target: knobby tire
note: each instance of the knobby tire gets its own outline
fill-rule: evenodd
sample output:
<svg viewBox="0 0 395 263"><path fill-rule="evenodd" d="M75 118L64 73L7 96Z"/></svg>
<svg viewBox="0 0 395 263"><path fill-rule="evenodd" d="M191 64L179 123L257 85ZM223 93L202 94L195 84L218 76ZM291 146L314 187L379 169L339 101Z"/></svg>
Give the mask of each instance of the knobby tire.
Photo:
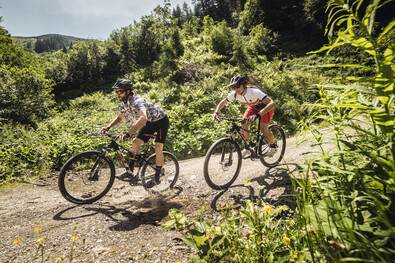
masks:
<svg viewBox="0 0 395 263"><path fill-rule="evenodd" d="M66 200L76 204L87 204L92 203L98 200L108 193L114 183L115 177L115 168L113 162L99 151L85 151L71 157L63 166L61 169L58 180L58 186L61 193Z"/></svg>
<svg viewBox="0 0 395 263"><path fill-rule="evenodd" d="M213 143L209 149L205 157L203 170L204 176L206 182L212 189L217 190L223 190L229 188L236 179L240 172L241 167L242 159L241 151L239 145L235 141L230 138L222 138Z"/></svg>

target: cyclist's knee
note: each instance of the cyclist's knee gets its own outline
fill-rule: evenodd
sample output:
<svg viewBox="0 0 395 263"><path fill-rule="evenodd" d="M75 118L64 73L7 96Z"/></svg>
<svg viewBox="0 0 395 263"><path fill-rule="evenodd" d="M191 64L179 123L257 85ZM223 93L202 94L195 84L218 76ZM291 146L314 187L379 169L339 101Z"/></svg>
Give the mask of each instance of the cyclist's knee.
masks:
<svg viewBox="0 0 395 263"><path fill-rule="evenodd" d="M163 151L164 144L159 142L156 142L155 145L155 150L156 152L160 152Z"/></svg>
<svg viewBox="0 0 395 263"><path fill-rule="evenodd" d="M144 141L139 138L135 137L132 141L132 144L137 144L139 147Z"/></svg>

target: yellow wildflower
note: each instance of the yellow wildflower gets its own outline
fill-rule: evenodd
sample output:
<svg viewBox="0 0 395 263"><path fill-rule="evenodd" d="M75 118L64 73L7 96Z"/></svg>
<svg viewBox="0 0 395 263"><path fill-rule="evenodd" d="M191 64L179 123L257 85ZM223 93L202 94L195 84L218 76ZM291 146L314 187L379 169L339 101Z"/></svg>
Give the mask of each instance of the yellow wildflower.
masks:
<svg viewBox="0 0 395 263"><path fill-rule="evenodd" d="M20 238L19 238L12 243L15 244L16 244L20 242Z"/></svg>
<svg viewBox="0 0 395 263"><path fill-rule="evenodd" d="M37 239L37 242L42 242L44 238L45 237L39 237L41 238Z"/></svg>
<svg viewBox="0 0 395 263"><path fill-rule="evenodd" d="M73 235L72 240L76 241L78 238L78 236L74 236Z"/></svg>
<svg viewBox="0 0 395 263"><path fill-rule="evenodd" d="M271 211L272 207L270 206L265 205L263 209L264 212L268 212Z"/></svg>
<svg viewBox="0 0 395 263"><path fill-rule="evenodd" d="M41 229L41 227L39 227L34 229L36 230L34 231L39 232Z"/></svg>
<svg viewBox="0 0 395 263"><path fill-rule="evenodd" d="M289 238L285 236L284 238L284 242L288 245L289 245L291 241L290 238Z"/></svg>
<svg viewBox="0 0 395 263"><path fill-rule="evenodd" d="M171 249L170 248L167 252L167 253L171 253Z"/></svg>

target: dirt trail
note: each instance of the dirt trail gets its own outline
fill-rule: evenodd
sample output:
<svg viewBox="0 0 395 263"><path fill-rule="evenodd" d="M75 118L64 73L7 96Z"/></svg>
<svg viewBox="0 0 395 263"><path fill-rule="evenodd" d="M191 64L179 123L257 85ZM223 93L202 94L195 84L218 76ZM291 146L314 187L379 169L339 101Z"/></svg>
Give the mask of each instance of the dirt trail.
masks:
<svg viewBox="0 0 395 263"><path fill-rule="evenodd" d="M64 262L69 262L73 241L72 237L78 236L73 254L73 262L188 262L187 258L191 251L180 239L182 235L176 231L163 231L160 225L169 220L168 211L172 208L178 208L190 217L196 217L204 203L207 202L205 218L221 215L213 209L229 200L236 206L242 204L244 199L260 194L270 204L292 204L292 197L287 195L292 194L292 186L289 171L295 171L303 159L302 153L307 150L307 145L295 147L296 138L288 138L285 158L283 165L269 169L263 166L259 161L243 160L241 172L237 180L227 192L215 191L208 187L204 180L202 172L204 157L180 161L180 175L176 190L165 197L150 196L139 186L132 186L120 180L116 181L109 195L91 205L73 205L63 198L57 188L56 174L34 184L28 184L6 189L0 190L0 262L29 262L37 255L33 262L41 262L41 250L37 250L38 244L37 240L44 235L44 257L51 256L50 262L55 262L58 257L65 256ZM251 177L252 194L244 184L244 180ZM13 244L19 237L21 242ZM41 226L40 232L34 230Z"/></svg>

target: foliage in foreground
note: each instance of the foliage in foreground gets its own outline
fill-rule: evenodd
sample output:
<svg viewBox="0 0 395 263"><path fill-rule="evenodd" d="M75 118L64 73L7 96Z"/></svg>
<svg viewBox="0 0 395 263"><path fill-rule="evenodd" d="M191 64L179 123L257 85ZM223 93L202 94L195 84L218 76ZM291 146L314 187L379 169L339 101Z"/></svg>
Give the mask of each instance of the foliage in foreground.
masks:
<svg viewBox="0 0 395 263"><path fill-rule="evenodd" d="M331 261L348 260L368 262L390 262L395 252L395 203L395 129L394 94L395 58L394 19L380 32L372 32L375 14L379 8L384 8L389 1L373 1L364 8L362 0L358 0L352 4L347 1L329 1L333 12L329 20L328 29L335 25L343 27L337 31L338 37L334 39L331 45L320 50L329 52L335 47L348 44L354 46L361 52L365 52L374 59L375 63L372 67L357 64L351 65L326 65L345 67L363 67L374 73L371 77L347 77L348 85L319 85L316 89L320 92L321 100L314 105L314 111L320 114L312 114L306 123L320 150L319 156L308 161L305 173L313 175L297 181L304 191L299 201L299 208L305 218L307 224L311 224L321 240L329 240L337 249L329 253ZM331 134L319 130L311 123L323 120L329 122Z"/></svg>
<svg viewBox="0 0 395 263"><path fill-rule="evenodd" d="M337 36L329 46L320 50L329 52L341 45L351 45L373 57L374 66L354 64L346 65L326 65L326 67L356 67L363 68L374 73L369 77L359 77L351 76L331 84L317 86L321 99L311 107L310 116L303 123L310 138L315 140L314 146L321 150L317 156L316 150L310 152L315 154L306 164L304 174L292 175L296 186L302 191L295 191L298 208L292 224L286 226L262 213L262 209L251 207L251 202L246 200L247 209L242 209L239 216L228 212L222 222L188 221L183 215L176 211L169 213L172 218L170 225L189 227L183 241L197 251L191 258L199 262L223 261L248 262L296 261L303 260L310 262L338 262L343 261L366 262L392 262L395 251L395 161L395 106L394 102L395 42L393 33L395 21L390 22L379 34L372 31L376 11L392 1L372 1L369 5L365 5L363 0L352 1L329 1L332 11L327 29L333 30L332 26L343 26L337 31ZM285 235L289 238L297 237L294 246L288 250L277 246L282 238L270 239L271 235L264 231L268 225L273 227L271 231L285 231ZM317 128L315 124L323 121L329 123L329 130L323 131ZM262 242L261 236L267 237L268 242ZM248 239L242 229L248 229Z"/></svg>
<svg viewBox="0 0 395 263"><path fill-rule="evenodd" d="M246 200L246 206L239 211L232 210L228 207L224 209L221 216L214 220L208 222L203 220L203 214L205 207L203 206L200 212L199 220L192 220L187 218L183 213L176 209L169 210L170 221L163 225L163 229L169 229L173 227L186 233L184 236L183 241L195 251L188 257L195 262L299 262L306 261L311 262L313 257L308 250L308 240L305 236L314 234L303 230L299 218L286 206L279 206L273 209L272 206L255 203L250 200ZM312 252L316 258L323 258L319 251Z"/></svg>

